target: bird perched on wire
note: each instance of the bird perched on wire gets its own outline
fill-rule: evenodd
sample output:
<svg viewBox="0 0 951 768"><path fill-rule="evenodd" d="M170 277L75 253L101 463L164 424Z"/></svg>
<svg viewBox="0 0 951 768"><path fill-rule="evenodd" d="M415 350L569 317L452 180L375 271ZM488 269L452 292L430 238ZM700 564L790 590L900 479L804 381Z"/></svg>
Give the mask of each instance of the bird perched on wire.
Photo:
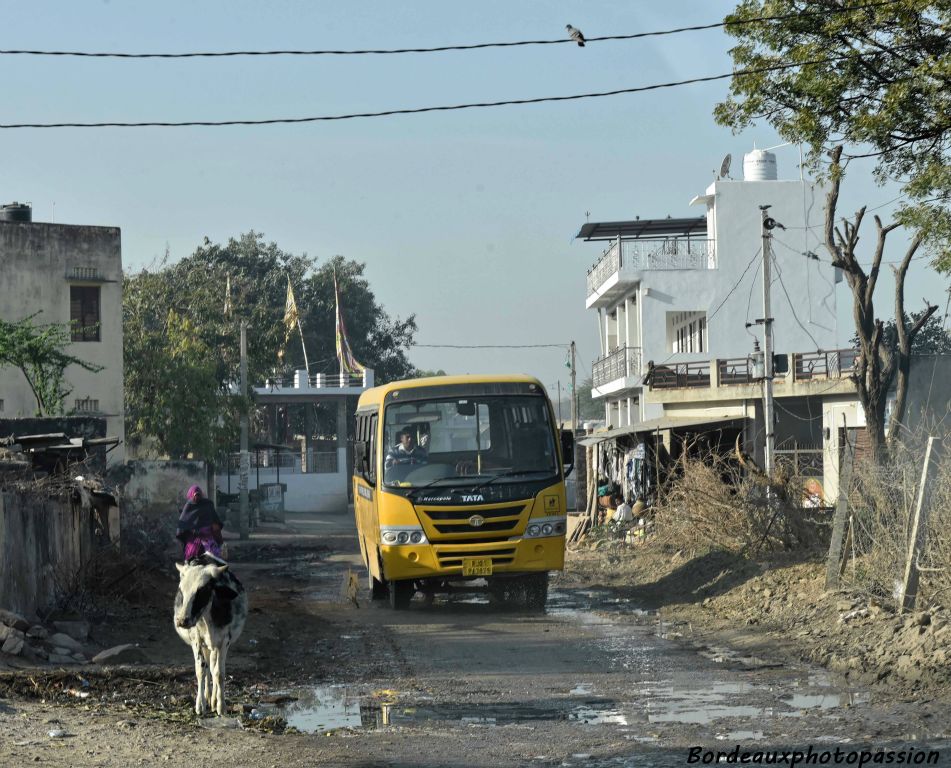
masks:
<svg viewBox="0 0 951 768"><path fill-rule="evenodd" d="M579 29L575 28L570 24L566 24L566 28L572 40L576 41L579 47L585 47L585 38L583 34Z"/></svg>

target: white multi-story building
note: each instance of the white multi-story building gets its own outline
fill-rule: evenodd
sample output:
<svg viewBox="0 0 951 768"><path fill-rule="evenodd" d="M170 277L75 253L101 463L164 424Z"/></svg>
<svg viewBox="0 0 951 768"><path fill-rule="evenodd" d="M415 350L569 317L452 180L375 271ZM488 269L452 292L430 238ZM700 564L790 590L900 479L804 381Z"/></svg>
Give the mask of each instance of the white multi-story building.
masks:
<svg viewBox="0 0 951 768"><path fill-rule="evenodd" d="M755 321L763 317L761 206L769 205L768 214L786 229L775 229L772 296L774 350L779 354L812 353L836 349L836 271L825 257L821 262L803 255L811 249L819 250L824 201L821 187L807 180L777 181L773 159L772 173L758 169L753 179L718 179L690 203L706 207L700 217L586 223L577 238L608 243L608 247L588 272L586 306L597 311L602 353L593 366L593 396L603 401L608 427L632 426L663 414L663 406L645 397L645 375L653 365L655 384L709 384L711 360L716 360L719 377L746 371L754 340L762 338L762 328ZM746 163L748 173L752 160L772 159L771 154L760 152Z"/></svg>
<svg viewBox="0 0 951 768"><path fill-rule="evenodd" d="M0 208L0 315L9 323L34 315L34 324L71 324L71 342L66 352L103 368L97 373L72 365L65 370L67 386L72 389L65 403L66 414L105 417L108 436L120 438L119 447L108 454L110 463L123 461L124 418L122 310L122 272L120 230L116 227L86 226L33 222L31 206L14 203ZM36 412L36 400L20 370L7 366L0 368L0 418L32 417Z"/></svg>
<svg viewBox="0 0 951 768"><path fill-rule="evenodd" d="M744 179L719 178L690 202L705 207L703 216L585 223L577 238L605 243L607 247L587 274L586 306L597 313L601 349L592 371L593 397L604 404L607 430L582 442L616 441L613 455L643 456L666 447L674 457L692 445L726 447L741 439L747 451L762 460L766 433L773 434L778 456L823 483L826 499L837 493L837 466L846 431L865 426L850 377L855 351L837 349L836 284L841 280L822 246L825 201L822 186L808 180L777 180L774 155L756 150L744 159ZM768 430L762 416L762 373L754 359L763 338L763 206L769 206L766 214L784 227L772 229L770 269L774 351L778 364L774 373L775 421Z"/></svg>

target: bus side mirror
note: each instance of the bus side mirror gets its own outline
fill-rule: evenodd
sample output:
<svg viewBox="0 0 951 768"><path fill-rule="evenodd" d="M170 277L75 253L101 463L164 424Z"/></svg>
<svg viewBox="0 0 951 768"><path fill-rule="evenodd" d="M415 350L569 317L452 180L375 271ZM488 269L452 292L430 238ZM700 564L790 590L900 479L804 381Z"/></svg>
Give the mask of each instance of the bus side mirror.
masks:
<svg viewBox="0 0 951 768"><path fill-rule="evenodd" d="M373 485L370 475L370 458L369 443L365 441L356 441L354 444L354 458L356 471L367 484Z"/></svg>
<svg viewBox="0 0 951 768"><path fill-rule="evenodd" d="M565 478L573 471L575 460L575 442L573 430L560 430L561 446L561 451Z"/></svg>

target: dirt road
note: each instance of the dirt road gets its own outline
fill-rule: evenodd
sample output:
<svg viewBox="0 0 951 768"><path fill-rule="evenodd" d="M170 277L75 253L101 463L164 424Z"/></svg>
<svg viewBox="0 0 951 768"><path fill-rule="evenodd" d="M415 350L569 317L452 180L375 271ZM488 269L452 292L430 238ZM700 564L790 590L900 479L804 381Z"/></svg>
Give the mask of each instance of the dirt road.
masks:
<svg viewBox="0 0 951 768"><path fill-rule="evenodd" d="M763 651L747 656L693 637L690 625L672 625L613 590L556 577L548 610L542 616L501 609L476 596L415 602L405 614L367 601L365 591L354 605L341 590L350 568L363 580L350 516L294 517L285 529L255 534L249 543L230 542L232 566L249 589L252 611L244 634L231 655L228 700L237 709L231 717L199 720L191 713L193 684L190 651L173 632L170 616L175 573L169 560L167 578L156 583L154 600L115 611L92 631L98 645L139 641L152 663L108 671L89 665L61 670L37 669L0 673L0 765L182 765L288 766L339 765L434 766L559 765L675 766L711 751L816 750L847 762L850 751L896 749L913 759L920 751L938 750L941 764L951 763L947 702L883 700L870 691L844 687L826 673Z"/></svg>

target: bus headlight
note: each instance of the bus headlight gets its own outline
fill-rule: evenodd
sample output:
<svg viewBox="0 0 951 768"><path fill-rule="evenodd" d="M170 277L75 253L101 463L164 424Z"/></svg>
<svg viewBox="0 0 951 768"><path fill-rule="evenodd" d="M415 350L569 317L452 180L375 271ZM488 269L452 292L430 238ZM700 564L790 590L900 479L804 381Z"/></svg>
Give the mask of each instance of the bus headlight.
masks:
<svg viewBox="0 0 951 768"><path fill-rule="evenodd" d="M390 545L404 545L409 544L418 545L427 543L427 539L422 529L415 529L407 527L398 527L396 528L381 528L381 540L383 544Z"/></svg>
<svg viewBox="0 0 951 768"><path fill-rule="evenodd" d="M535 522L531 522L526 528L524 538L531 538L555 536L560 536L566 534L566 521L558 519L547 518L543 518Z"/></svg>

